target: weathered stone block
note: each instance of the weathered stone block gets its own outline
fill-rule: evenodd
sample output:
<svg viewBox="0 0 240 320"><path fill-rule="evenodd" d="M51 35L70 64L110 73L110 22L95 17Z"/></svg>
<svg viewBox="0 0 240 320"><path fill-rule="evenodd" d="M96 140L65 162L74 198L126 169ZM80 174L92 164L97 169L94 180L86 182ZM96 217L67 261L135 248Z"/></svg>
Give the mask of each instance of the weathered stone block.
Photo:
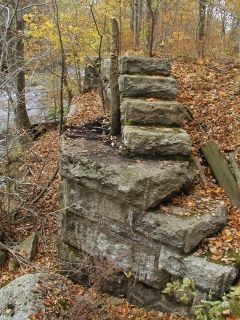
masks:
<svg viewBox="0 0 240 320"><path fill-rule="evenodd" d="M78 249L62 241L59 246L59 263L60 269L62 273L66 273L72 280L82 284L88 286L94 285L98 290L119 296L120 295L125 295L127 291L127 279L126 275L122 272L113 268L109 265L107 265L107 261L103 261L101 257L94 258L85 252ZM105 266L104 270L101 269Z"/></svg>
<svg viewBox="0 0 240 320"><path fill-rule="evenodd" d="M46 299L47 295L46 292L50 291L61 292L64 300L69 295L68 288L66 284L66 279L60 275L54 274L45 273L37 272L38 273L26 274L18 277L0 289L0 319L3 320L28 320L32 318L36 314L46 314ZM60 318L56 315L52 315L50 320L56 320ZM62 294L64 291L66 295Z"/></svg>
<svg viewBox="0 0 240 320"><path fill-rule="evenodd" d="M79 217L67 213L65 216L65 221L62 233L64 243L70 245L70 249L73 247L93 256L98 259L106 258L114 267L124 272L129 272L134 275L139 280L145 283L150 284L155 288L163 288L166 284L166 271L158 268L158 252L153 250L154 249L138 245L134 241L123 235L115 234L109 230L107 225L101 222L97 223L92 223ZM72 262L77 264L78 258ZM80 260L79 265L82 263Z"/></svg>
<svg viewBox="0 0 240 320"><path fill-rule="evenodd" d="M123 99L121 106L121 119L123 124L128 124L149 125L178 126L182 126L183 122L186 117L186 110L185 106L177 102L173 101L150 101L138 99Z"/></svg>
<svg viewBox="0 0 240 320"><path fill-rule="evenodd" d="M143 76L123 75L119 77L119 86L122 98L128 97L137 98L141 97L150 98L155 98L165 100L175 100L178 93L178 89L177 82L174 78L170 77Z"/></svg>
<svg viewBox="0 0 240 320"><path fill-rule="evenodd" d="M178 89L176 80L171 77L171 66L168 60L153 59L134 57L125 57L120 60L120 73L119 84L122 101L121 108L123 128L123 147L117 140L117 146L110 147L110 141L98 133L81 131L81 136L78 140L62 139L60 159L60 170L64 186L63 217L61 224L59 252L60 256L60 266L68 271L71 277L82 283L94 284L96 288L115 294L127 296L130 301L146 308L172 312L182 315L192 315L193 307L212 290L215 295L220 295L230 287L236 279L238 274L236 268L213 263L198 257L185 255L194 249L202 239L221 229L227 222L225 209L222 205L211 206L206 213L188 216L183 215L179 207L170 206L173 210L167 214L156 209L162 201L189 187L194 179L195 171L190 161L178 161L190 159L191 143L189 135L179 127L183 124L186 114L185 107L179 103L174 101L177 95ZM191 278L196 285L197 296L188 292L188 299L183 301L183 295L187 291L163 293L162 289L166 287L168 282L177 281L183 282L183 278ZM109 61L102 63L103 74L102 78L106 101L110 99L109 72Z"/></svg>
<svg viewBox="0 0 240 320"><path fill-rule="evenodd" d="M143 307L148 310L154 309L155 310L159 310L165 312L169 312L184 316L189 316L189 311L190 311L189 307L182 304L178 303L173 299L169 298L160 291L162 290L155 289L143 283L137 281L133 279L129 284L128 289L127 298L130 303Z"/></svg>
<svg viewBox="0 0 240 320"><path fill-rule="evenodd" d="M149 249L154 251L159 252L162 244L161 243L150 238L139 232L136 232L134 228L133 229L133 224L135 220L137 215L133 217L133 220L130 226L124 225L120 225L116 223L111 223L108 221L105 222L103 218L103 223L108 226L108 228L111 232L120 236L131 240L136 243L137 243L142 246L149 248Z"/></svg>
<svg viewBox="0 0 240 320"><path fill-rule="evenodd" d="M28 260L32 260L36 254L37 248L37 236L35 232L33 232L33 233L18 245L16 245L13 249L14 252L17 253L22 256Z"/></svg>
<svg viewBox="0 0 240 320"><path fill-rule="evenodd" d="M130 205L125 202L121 202L116 199L109 196L105 195L100 192L91 190L71 181L65 179L63 183L64 187L64 202L65 208L75 213L92 221L99 221L102 217L106 217L112 220L118 221L122 223L127 224L128 222L128 218L136 212L140 210Z"/></svg>
<svg viewBox="0 0 240 320"><path fill-rule="evenodd" d="M198 245L201 240L222 229L227 224L226 207L223 205L216 203L214 208L210 211L204 214L189 216L191 217L186 217L179 215L173 215L175 214L168 215L159 211L153 212L149 212L136 218L134 225L135 230L143 234L148 238L156 240L167 245L181 249L186 253L190 252ZM184 211L184 208L180 209Z"/></svg>
<svg viewBox="0 0 240 320"><path fill-rule="evenodd" d="M181 155L186 156L190 155L191 151L191 141L190 137L184 130L176 128L165 128L145 127L129 126L125 126L123 130L123 143L133 154L138 155L160 156L164 156Z"/></svg>
<svg viewBox="0 0 240 320"><path fill-rule="evenodd" d="M177 252L166 247L162 246L160 253L159 260L159 268L165 270L171 274L182 278L186 277L192 279L197 287L204 291L208 292L212 289L212 292L218 296L221 296L224 292L228 290L236 278L238 273L236 268L231 266L226 266L210 262L203 258L192 256L185 257Z"/></svg>
<svg viewBox="0 0 240 320"><path fill-rule="evenodd" d="M98 246L96 245L99 232L97 224L89 221L87 222L83 219L77 216L69 211L66 211L63 215L61 230L61 240L79 250L83 251L92 256L99 256Z"/></svg>
<svg viewBox="0 0 240 320"><path fill-rule="evenodd" d="M62 177L69 180L74 181L80 185L91 190L101 190L102 194L110 196L121 202L126 202L132 206L141 208L141 210L156 206L164 199L190 185L194 179L195 171L192 165L186 161L165 161L128 159L116 153L104 143L94 140L81 139L70 143L64 142L61 146L60 168Z"/></svg>
<svg viewBox="0 0 240 320"><path fill-rule="evenodd" d="M134 248L133 259L132 270L134 278L156 289L163 289L166 285L170 279L170 274L163 269L158 269L157 264L158 258L155 252L151 252L151 250L147 250L139 246Z"/></svg>
<svg viewBox="0 0 240 320"><path fill-rule="evenodd" d="M107 234L107 227L101 224L101 220L99 223L93 223L89 221L76 216L74 214L66 213L65 216L63 230L63 240L64 242L73 246L78 249L83 251L89 254L94 257L98 257L105 258L114 263L116 267L125 272L130 271L133 260L132 244L125 239L121 239L120 237Z"/></svg>
<svg viewBox="0 0 240 320"><path fill-rule="evenodd" d="M146 74L154 75L152 74L167 76L171 75L171 65L169 60L161 59L150 59L147 58L127 57L120 59L120 73L134 74L135 73L140 74L145 73L145 69L147 72ZM101 66L101 71L103 88L103 92L106 106L110 105L111 98L111 94L109 78L110 70L110 59L103 59ZM127 71L130 66L131 64L131 70ZM151 60L154 62L148 62Z"/></svg>
<svg viewBox="0 0 240 320"><path fill-rule="evenodd" d="M103 81L107 80L108 81L109 81L110 71L110 63L111 63L109 58L105 59L104 58L101 64L101 73Z"/></svg>
<svg viewBox="0 0 240 320"><path fill-rule="evenodd" d="M158 75L169 76L171 73L171 64L170 60L166 59L153 58L137 57L122 57L119 61L119 68L120 74L133 74L154 75Z"/></svg>

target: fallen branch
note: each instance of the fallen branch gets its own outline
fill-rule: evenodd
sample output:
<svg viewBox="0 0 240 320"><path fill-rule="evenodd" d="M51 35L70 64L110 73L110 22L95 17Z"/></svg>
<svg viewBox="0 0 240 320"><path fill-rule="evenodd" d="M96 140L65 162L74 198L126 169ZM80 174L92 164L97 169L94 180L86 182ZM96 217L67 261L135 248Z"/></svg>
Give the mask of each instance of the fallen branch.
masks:
<svg viewBox="0 0 240 320"><path fill-rule="evenodd" d="M195 121L197 124L199 128L199 129L203 136L206 136L207 134L205 128L204 130L204 126L195 119L193 114L191 110L187 105L186 108L186 115L188 120L191 121L195 120Z"/></svg>
<svg viewBox="0 0 240 320"><path fill-rule="evenodd" d="M235 206L240 206L240 194L237 183L230 169L227 161L220 151L216 143L212 141L210 141L202 145L201 150L205 158L208 163L215 178L218 183L224 190L228 195L232 204Z"/></svg>
<svg viewBox="0 0 240 320"><path fill-rule="evenodd" d="M35 204L44 196L48 189L51 185L55 179L58 173L59 169L58 165L54 173L49 181L47 185L39 194L32 202L32 204Z"/></svg>

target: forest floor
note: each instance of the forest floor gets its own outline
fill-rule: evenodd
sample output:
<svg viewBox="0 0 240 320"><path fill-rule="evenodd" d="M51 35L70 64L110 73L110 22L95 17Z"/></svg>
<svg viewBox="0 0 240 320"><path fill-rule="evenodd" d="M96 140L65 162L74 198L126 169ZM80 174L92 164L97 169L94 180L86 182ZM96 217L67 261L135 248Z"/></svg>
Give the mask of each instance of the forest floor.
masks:
<svg viewBox="0 0 240 320"><path fill-rule="evenodd" d="M240 118L239 65L233 61L204 61L200 60L194 63L177 60L173 64L173 72L179 83L179 91L178 101L187 105L192 115L192 120L185 123L185 128L191 136L193 143L193 154L198 157L203 167L207 180L205 184L198 180L190 194L175 197L171 202L182 204L190 208L196 206L197 198L216 199L224 202L228 208L229 225L218 235L204 240L195 254L200 255L207 254L213 261L221 261L231 264L240 264L240 210L232 206L224 191L218 186L200 153L200 146L207 140L214 140L225 154L236 149L240 146ZM36 203L34 200L48 183L50 178L56 170L59 156L59 133L57 129L52 129L40 136L22 156L22 165L19 171L17 190L23 200L8 235L12 242L20 242L35 230L38 235L38 252L33 262L28 265L23 265L16 272L9 272L7 265L1 270L0 279L0 287L22 274L33 271L59 272L57 257L57 228L59 216L58 201L58 192L60 184L60 177L56 176L45 194ZM78 315L64 316L64 309L62 303L64 298L73 309L78 307L76 296L87 295L96 302L107 298L90 289L86 289L79 285L73 283L65 278L70 293L58 292L49 292L46 304L48 315L35 315L31 319L51 319L51 314L67 319L108 319L125 320L129 319L162 320L179 320L184 318L164 314L157 312L148 312L125 303L119 306L107 306L101 313L94 307L87 309L79 305L82 315L77 311ZM81 126L104 116L99 95L95 93L89 93L78 97L73 101L79 111L75 116L68 120L68 124ZM201 133L199 126L203 127L206 133ZM89 317L83 317L85 312L89 313Z"/></svg>

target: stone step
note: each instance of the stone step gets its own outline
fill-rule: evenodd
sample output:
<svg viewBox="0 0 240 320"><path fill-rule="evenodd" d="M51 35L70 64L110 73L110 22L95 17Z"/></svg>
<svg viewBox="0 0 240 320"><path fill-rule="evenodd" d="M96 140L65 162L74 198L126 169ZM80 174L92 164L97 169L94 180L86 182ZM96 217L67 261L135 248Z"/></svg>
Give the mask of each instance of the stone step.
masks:
<svg viewBox="0 0 240 320"><path fill-rule="evenodd" d="M167 59L152 58L140 57L122 57L119 61L119 68L120 74L133 74L154 75L158 75L169 76L171 73L171 62Z"/></svg>
<svg viewBox="0 0 240 320"><path fill-rule="evenodd" d="M153 125L174 126L182 126L183 122L186 117L186 109L184 105L175 101L151 101L140 99L124 99L121 104L121 118L123 125L128 124L149 125L149 126Z"/></svg>
<svg viewBox="0 0 240 320"><path fill-rule="evenodd" d="M111 231L117 234L124 236L137 242L142 245L148 245L151 241L155 241L155 246L163 244L179 250L184 253L188 253L195 249L203 239L216 233L224 227L227 223L226 207L222 204L216 201L208 201L207 209L199 210L192 208L172 206L167 205L167 212L161 210L147 212L120 200L109 196L104 195L100 192L86 188L72 181L64 180L64 189L65 205L70 213L88 220L97 223L101 216L101 222L106 224ZM192 216L185 216L190 214Z"/></svg>
<svg viewBox="0 0 240 320"><path fill-rule="evenodd" d="M104 142L100 141L82 138L77 140L64 141L61 146L60 167L62 177L68 180L73 181L90 190L100 191L102 195L107 195L112 197L123 203L125 202L143 210L155 206L165 199L187 187L193 182L195 175L194 167L187 161L167 161L136 159L129 159L119 154L119 151L113 149Z"/></svg>
<svg viewBox="0 0 240 320"><path fill-rule="evenodd" d="M226 207L222 204L217 201L208 202L209 209L201 210L204 212L200 212L197 210L191 209L191 216L183 216L188 211L186 208L173 206L168 208L170 213L165 213L161 210L152 212L148 212L142 215L138 215L133 226L134 230L144 235L149 239L153 239L169 246L174 247L188 253L195 249L200 242L200 241L209 236L216 233L227 225L227 220Z"/></svg>
<svg viewBox="0 0 240 320"><path fill-rule="evenodd" d="M170 275L178 279L187 278L192 279L197 287L207 293L211 290L213 294L219 296L228 290L238 275L238 269L232 266L223 265L208 261L204 258L184 254L165 245L157 246L143 246L124 235L114 233L109 230L109 226L105 224L100 220L96 223L91 222L78 216L68 215L64 217L64 222L62 226L63 234L62 240L68 246L76 248L75 252L78 250L84 251L82 257L86 259L87 254L92 256L105 258L112 263L116 269L121 270L126 273L131 272L136 281L140 281L152 287L160 290L164 288L171 278L168 278L166 283L164 279ZM81 265L81 260L78 264Z"/></svg>
<svg viewBox="0 0 240 320"><path fill-rule="evenodd" d="M208 261L206 258L196 257L191 255L187 256L182 255L175 251L170 249L163 245L160 252L158 270L164 269L171 274L176 277L186 278L192 279L197 287L206 292L212 291L213 295L220 296L226 291L227 291L236 279L238 275L238 270L233 266L223 265Z"/></svg>
<svg viewBox="0 0 240 320"><path fill-rule="evenodd" d="M168 128L148 127L128 126L123 127L123 143L127 150L129 152L133 155L163 156L189 156L191 153L191 141L190 137L183 129L175 128Z"/></svg>
<svg viewBox="0 0 240 320"><path fill-rule="evenodd" d="M199 210L167 205L167 213L161 210L147 212L142 210L118 199L107 196L96 190L86 188L72 181L64 180L64 189L65 205L71 213L93 222L98 222L100 216L102 222L109 226L109 228L113 233L124 235L128 238L144 245L151 240L155 241L156 246L164 244L187 253L191 252L203 239L221 230L227 223L226 207L217 201L208 201L207 209ZM186 214L191 214L191 216L186 216Z"/></svg>
<svg viewBox="0 0 240 320"><path fill-rule="evenodd" d="M176 99L178 92L178 88L177 81L172 77L151 76L131 75L121 75L119 78L119 86L122 98L127 97L131 97L136 98L141 97L150 98L154 98L171 101Z"/></svg>

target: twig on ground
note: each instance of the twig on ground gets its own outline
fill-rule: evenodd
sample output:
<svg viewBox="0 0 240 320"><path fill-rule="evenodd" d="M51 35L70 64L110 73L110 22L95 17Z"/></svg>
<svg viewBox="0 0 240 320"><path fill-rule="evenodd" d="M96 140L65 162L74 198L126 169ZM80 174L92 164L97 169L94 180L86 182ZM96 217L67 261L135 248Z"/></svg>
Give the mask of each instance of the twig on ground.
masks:
<svg viewBox="0 0 240 320"><path fill-rule="evenodd" d="M32 204L35 204L44 196L48 189L51 185L52 183L55 179L58 173L59 169L58 165L55 171L52 176L47 185L39 194L32 202Z"/></svg>

